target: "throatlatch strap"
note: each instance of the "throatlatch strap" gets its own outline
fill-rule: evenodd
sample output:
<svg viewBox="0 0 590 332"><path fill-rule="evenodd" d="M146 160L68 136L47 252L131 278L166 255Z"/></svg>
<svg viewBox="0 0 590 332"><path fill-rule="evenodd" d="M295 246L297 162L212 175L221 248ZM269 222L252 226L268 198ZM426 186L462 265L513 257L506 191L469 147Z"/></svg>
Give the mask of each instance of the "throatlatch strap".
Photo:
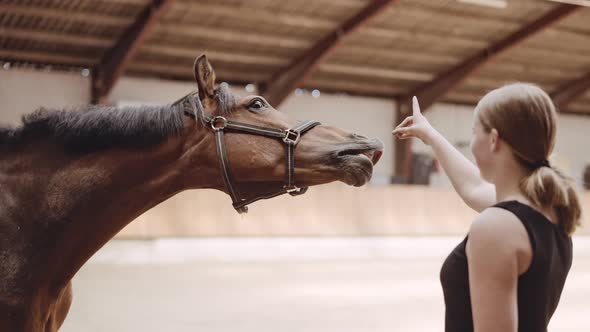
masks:
<svg viewBox="0 0 590 332"><path fill-rule="evenodd" d="M287 193L288 192L284 189L277 192L270 193L255 197L247 200L243 200L239 202L233 203L233 207L240 212L247 212L247 205L262 199L268 199L276 197Z"/></svg>
<svg viewBox="0 0 590 332"><path fill-rule="evenodd" d="M233 183L235 183L231 170L225 147L224 134L223 130L215 130L216 145L217 149L218 158L224 183L229 193L234 204L240 201L240 196L235 187L233 187Z"/></svg>

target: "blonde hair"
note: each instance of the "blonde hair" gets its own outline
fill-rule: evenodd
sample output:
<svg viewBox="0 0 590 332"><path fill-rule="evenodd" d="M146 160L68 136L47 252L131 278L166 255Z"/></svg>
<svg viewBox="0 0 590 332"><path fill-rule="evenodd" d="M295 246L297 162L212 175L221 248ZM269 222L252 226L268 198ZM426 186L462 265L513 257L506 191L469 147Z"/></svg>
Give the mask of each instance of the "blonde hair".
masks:
<svg viewBox="0 0 590 332"><path fill-rule="evenodd" d="M572 234L580 224L581 208L577 193L573 187L572 181L556 168L549 166L547 159L554 147L556 132L556 109L549 95L536 85L525 83L513 83L491 91L480 100L477 107L477 117L486 130L496 129L500 137L511 147L515 157L530 173L520 183L520 188L523 194L534 204L539 207L554 209L561 227L568 234Z"/></svg>

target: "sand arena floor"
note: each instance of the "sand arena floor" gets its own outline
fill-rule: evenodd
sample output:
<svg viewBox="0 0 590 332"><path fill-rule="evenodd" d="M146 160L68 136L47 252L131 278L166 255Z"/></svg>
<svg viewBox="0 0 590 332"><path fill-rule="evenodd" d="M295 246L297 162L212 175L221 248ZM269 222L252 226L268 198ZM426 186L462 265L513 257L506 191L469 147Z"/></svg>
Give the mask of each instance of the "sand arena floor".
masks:
<svg viewBox="0 0 590 332"><path fill-rule="evenodd" d="M414 238L395 237L391 238L318 238L166 239L150 241L111 241L74 278L74 300L72 308L61 331L67 332L158 331L256 332L271 331L291 332L312 331L324 332L381 331L443 331L444 313L442 294L438 279L440 266L447 254L461 239L456 237L426 237ZM558 309L550 325L550 331L590 331L590 237L575 238L574 264Z"/></svg>

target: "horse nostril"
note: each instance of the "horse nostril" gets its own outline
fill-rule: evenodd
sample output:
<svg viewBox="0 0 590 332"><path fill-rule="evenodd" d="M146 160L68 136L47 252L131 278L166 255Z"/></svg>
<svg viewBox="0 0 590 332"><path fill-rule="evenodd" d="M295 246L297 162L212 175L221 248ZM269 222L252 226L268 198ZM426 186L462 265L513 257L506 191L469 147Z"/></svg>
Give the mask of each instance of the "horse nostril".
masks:
<svg viewBox="0 0 590 332"><path fill-rule="evenodd" d="M354 133L351 134L352 138L357 139L368 139L367 137Z"/></svg>

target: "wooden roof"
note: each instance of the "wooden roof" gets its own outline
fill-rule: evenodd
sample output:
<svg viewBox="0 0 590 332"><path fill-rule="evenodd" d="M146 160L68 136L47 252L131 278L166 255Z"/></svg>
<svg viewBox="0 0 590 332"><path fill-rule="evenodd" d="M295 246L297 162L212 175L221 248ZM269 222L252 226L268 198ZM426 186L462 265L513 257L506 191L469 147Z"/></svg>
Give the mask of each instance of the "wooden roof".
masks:
<svg viewBox="0 0 590 332"><path fill-rule="evenodd" d="M74 68L87 67L104 76L99 90L118 78L117 71L139 76L192 80L192 64L197 55L205 52L214 66L219 80L234 83L257 83L265 91L285 74L287 69L294 68L284 85L287 92L297 87L352 94L405 99L409 94L427 91L438 101L473 104L487 91L508 82L525 81L537 83L558 98L563 112L590 114L590 9L543 0L508 0L505 9L488 8L451 0L401 0L397 1L365 0L197 0L24 0L0 2L0 60L18 65L48 65ZM526 34L499 49L498 45L521 30ZM479 54L478 63L471 70L465 70L466 61ZM377 15L357 16L370 5L377 9ZM449 74L455 79L429 90L435 80L445 80ZM293 64L301 59L299 68Z"/></svg>

